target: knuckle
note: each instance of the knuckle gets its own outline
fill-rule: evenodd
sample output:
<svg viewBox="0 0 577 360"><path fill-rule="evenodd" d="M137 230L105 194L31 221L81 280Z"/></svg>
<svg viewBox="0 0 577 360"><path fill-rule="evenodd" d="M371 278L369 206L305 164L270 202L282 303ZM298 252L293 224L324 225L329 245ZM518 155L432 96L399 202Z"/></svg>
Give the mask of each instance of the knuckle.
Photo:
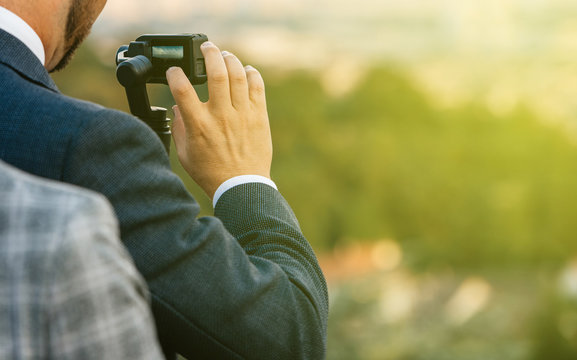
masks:
<svg viewBox="0 0 577 360"><path fill-rule="evenodd" d="M231 105L227 105L220 103L214 103L209 101L210 112L214 119L223 120L229 118L232 106Z"/></svg>
<svg viewBox="0 0 577 360"><path fill-rule="evenodd" d="M210 79L214 82L219 83L224 83L228 81L228 74L225 72L219 71L215 71L208 75Z"/></svg>
<svg viewBox="0 0 577 360"><path fill-rule="evenodd" d="M252 92L256 95L264 95L265 91L265 87L263 83L255 83L257 84L252 84L251 88L251 92Z"/></svg>
<svg viewBox="0 0 577 360"><path fill-rule="evenodd" d="M245 75L241 73L232 73L234 74L230 74L230 80L231 82L240 83L245 83L247 80Z"/></svg>
<svg viewBox="0 0 577 360"><path fill-rule="evenodd" d="M192 95L192 91L194 91L192 87L187 85L188 84L181 84L175 87L174 87L172 91L174 96L180 98L187 97Z"/></svg>

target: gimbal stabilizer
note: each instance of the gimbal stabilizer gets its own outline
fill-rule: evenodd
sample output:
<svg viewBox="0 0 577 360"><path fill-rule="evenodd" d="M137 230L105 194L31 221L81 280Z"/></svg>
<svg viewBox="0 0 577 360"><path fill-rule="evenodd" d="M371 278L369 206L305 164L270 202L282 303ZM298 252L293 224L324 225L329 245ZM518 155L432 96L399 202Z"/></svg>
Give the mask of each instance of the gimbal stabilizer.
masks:
<svg viewBox="0 0 577 360"><path fill-rule="evenodd" d="M200 45L209 39L203 34L180 34L176 35L142 35L128 46L124 45L117 52L116 60L117 68L116 73L119 83L125 88L131 113L139 118L147 124L158 134L168 153L170 149L171 132L166 109L150 105L146 87L146 83L156 83L167 84L165 72L169 68L175 66L181 67L193 85L201 84L206 82L206 72L204 58L200 50Z"/></svg>

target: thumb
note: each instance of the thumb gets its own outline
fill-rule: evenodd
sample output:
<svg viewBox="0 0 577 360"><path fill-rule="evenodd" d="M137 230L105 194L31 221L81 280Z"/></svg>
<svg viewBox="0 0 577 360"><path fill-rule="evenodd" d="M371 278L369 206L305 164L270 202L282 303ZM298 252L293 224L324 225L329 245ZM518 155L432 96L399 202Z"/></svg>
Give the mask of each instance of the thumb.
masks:
<svg viewBox="0 0 577 360"><path fill-rule="evenodd" d="M178 107L185 119L193 119L196 112L200 110L203 105L189 80L182 69L177 67L170 67L166 73L167 81L171 92Z"/></svg>
<svg viewBox="0 0 577 360"><path fill-rule="evenodd" d="M172 126L172 134L178 154L179 152L179 148L184 149L185 147L186 135L186 131L180 110L178 105L174 105L173 110L175 115Z"/></svg>

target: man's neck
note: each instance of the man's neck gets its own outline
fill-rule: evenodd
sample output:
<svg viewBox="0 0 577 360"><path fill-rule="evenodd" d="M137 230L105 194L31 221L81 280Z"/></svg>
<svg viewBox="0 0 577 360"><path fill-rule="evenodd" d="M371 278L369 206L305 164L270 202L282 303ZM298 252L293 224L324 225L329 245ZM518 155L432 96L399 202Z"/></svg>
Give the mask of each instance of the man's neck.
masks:
<svg viewBox="0 0 577 360"><path fill-rule="evenodd" d="M18 39L28 47L36 56L43 65L45 64L45 50L42 41L39 36L32 27L28 24L20 17L13 12L0 5L0 29L1 29L9 33Z"/></svg>

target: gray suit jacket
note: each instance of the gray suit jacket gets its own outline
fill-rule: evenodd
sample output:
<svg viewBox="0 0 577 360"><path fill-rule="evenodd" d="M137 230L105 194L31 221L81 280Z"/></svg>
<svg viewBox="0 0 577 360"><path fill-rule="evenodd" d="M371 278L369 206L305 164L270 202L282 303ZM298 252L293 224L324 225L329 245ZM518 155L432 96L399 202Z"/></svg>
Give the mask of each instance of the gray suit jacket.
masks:
<svg viewBox="0 0 577 360"><path fill-rule="evenodd" d="M191 357L224 358L324 358L328 309L326 285L313 251L304 237L288 204L277 191L264 184L250 184L234 187L221 197L215 210L216 217L198 218L199 207L178 178L170 171L168 159L157 136L145 125L130 115L67 97L59 92L41 64L23 44L5 32L0 31L0 158L28 172L91 189L104 194L112 204L119 219L122 239L131 254L138 269L147 281L152 297L152 308L163 349Z"/></svg>
<svg viewBox="0 0 577 360"><path fill-rule="evenodd" d="M79 188L34 177L17 170L0 161L0 359L162 359L162 354L157 342L152 315L148 306L146 286L119 240L117 223L110 206L102 196Z"/></svg>

